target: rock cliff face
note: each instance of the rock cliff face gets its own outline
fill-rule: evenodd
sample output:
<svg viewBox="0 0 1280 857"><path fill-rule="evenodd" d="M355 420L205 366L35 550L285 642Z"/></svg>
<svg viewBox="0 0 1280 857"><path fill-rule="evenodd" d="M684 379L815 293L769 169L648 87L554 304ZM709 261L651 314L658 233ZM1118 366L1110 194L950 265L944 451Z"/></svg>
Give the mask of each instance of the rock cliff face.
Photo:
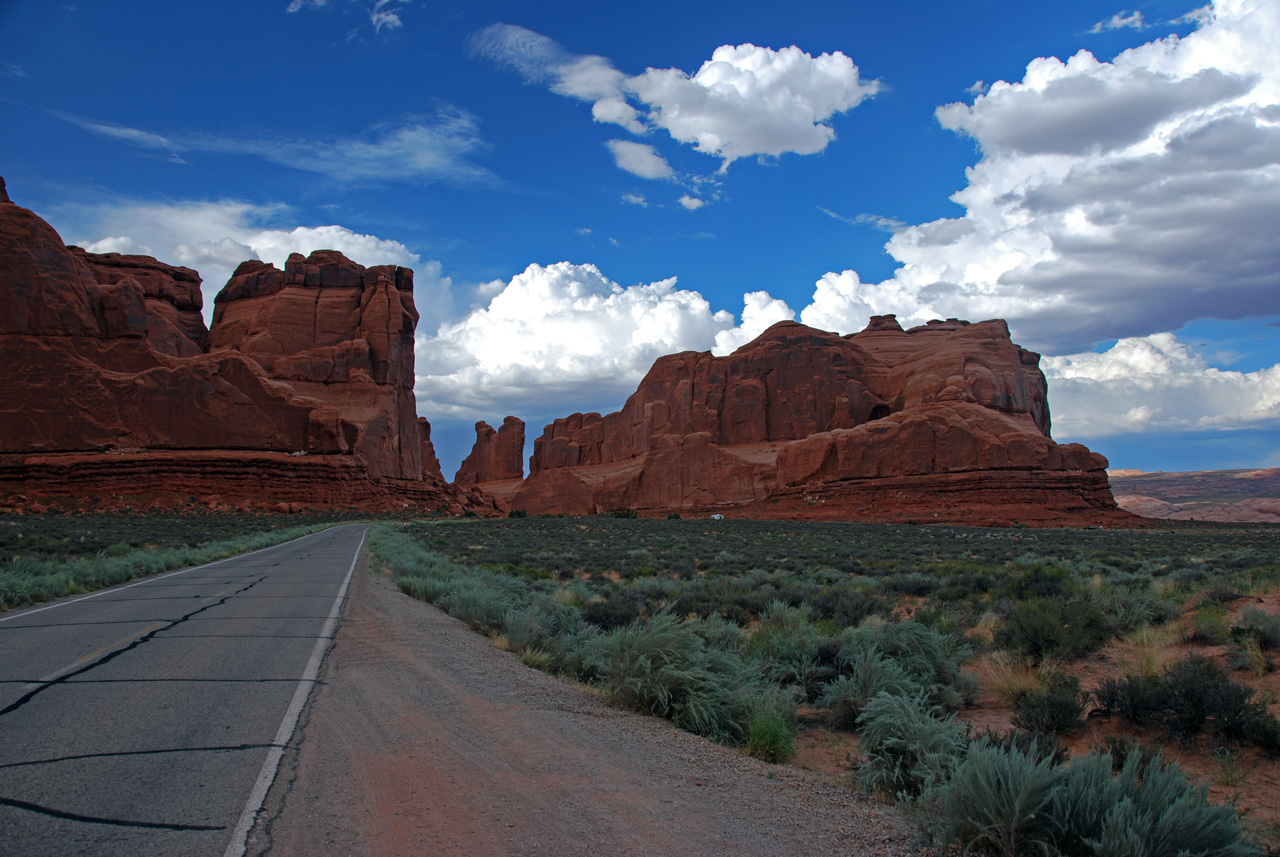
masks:
<svg viewBox="0 0 1280 857"><path fill-rule="evenodd" d="M363 268L330 251L291 257L284 272L258 262L245 263L218 298L213 331L204 328L199 275L146 257L92 254L66 245L48 224L4 195L0 203L0 389L0 493L81 495L76 480L91 475L94 494L127 497L218 497L221 504L271 507L277 504L395 506L408 503L461 510L470 500L442 481L430 444L429 426L414 413L412 343L417 314L412 303L412 272L401 268ZM326 473L361 485L333 484Z"/></svg>
<svg viewBox="0 0 1280 857"><path fill-rule="evenodd" d="M477 438L471 452L461 465L453 481L458 485L482 485L486 483L522 479L524 475L523 454L525 439L525 423L514 416L507 416L499 429L495 431L486 421L477 422L475 427Z"/></svg>
<svg viewBox="0 0 1280 857"><path fill-rule="evenodd" d="M1105 459L1078 445L1052 442L1045 380L1038 367L1039 356L1011 343L1005 322L937 321L905 332L892 316L874 317L864 332L844 337L784 321L725 358L691 351L659 359L621 411L608 415L578 414L556 421L536 440L530 476L511 499L511 507L532 512L590 513L615 509L702 511L735 507L740 514L891 520L911 518L981 522L1106 521L1123 519L1107 488Z"/></svg>

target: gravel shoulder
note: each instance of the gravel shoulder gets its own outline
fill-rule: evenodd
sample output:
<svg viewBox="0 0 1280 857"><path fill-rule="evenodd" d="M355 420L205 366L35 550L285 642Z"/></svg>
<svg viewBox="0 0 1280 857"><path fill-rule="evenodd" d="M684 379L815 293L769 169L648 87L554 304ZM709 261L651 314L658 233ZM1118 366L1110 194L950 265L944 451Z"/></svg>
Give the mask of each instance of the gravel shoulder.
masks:
<svg viewBox="0 0 1280 857"><path fill-rule="evenodd" d="M905 855L921 853L912 843L915 830L892 811L811 772L766 764L678 730L665 721L611 709L592 693L529 668L441 611L398 593L387 575L372 572L365 556L357 570L340 628L306 713L250 841L249 854L294 857L310 855L718 855Z"/></svg>

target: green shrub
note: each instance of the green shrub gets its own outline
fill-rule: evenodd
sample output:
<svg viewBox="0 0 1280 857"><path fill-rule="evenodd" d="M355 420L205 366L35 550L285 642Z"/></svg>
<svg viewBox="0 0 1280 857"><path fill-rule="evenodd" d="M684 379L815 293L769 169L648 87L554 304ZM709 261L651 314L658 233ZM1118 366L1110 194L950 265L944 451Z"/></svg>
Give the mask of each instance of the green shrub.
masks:
<svg viewBox="0 0 1280 857"><path fill-rule="evenodd" d="M775 710L766 709L753 712L749 722L747 744L748 753L752 756L768 762L779 763L789 760L795 753L795 734L785 718Z"/></svg>
<svg viewBox="0 0 1280 857"><path fill-rule="evenodd" d="M1047 658L1071 659L1087 655L1109 642L1113 636L1105 616L1093 606L1083 601L1063 603L1050 599L1035 599L1015 604L997 635L997 642L1002 646L1020 651L1037 663Z"/></svg>
<svg viewBox="0 0 1280 857"><path fill-rule="evenodd" d="M1245 857L1258 852L1247 844L1237 816L1231 806L1209 803L1207 784L1190 782L1175 763L1166 764L1159 755L1149 756L1134 750L1113 777L1113 762L1109 754L1090 754L1074 760L1050 810L1057 831L1056 848L1065 855L1092 855L1154 857L1161 855L1185 855L1189 857Z"/></svg>
<svg viewBox="0 0 1280 857"><path fill-rule="evenodd" d="M1192 654L1169 665L1162 674L1163 693L1161 719L1172 736L1181 740L1190 740L1200 733L1212 718L1220 731L1228 723L1237 723L1252 694L1252 690L1229 679L1226 673L1213 661L1199 654Z"/></svg>
<svg viewBox="0 0 1280 857"><path fill-rule="evenodd" d="M1256 640L1261 651L1271 651L1280 650L1280 616L1274 616L1252 606L1244 609L1239 620L1233 628L1233 636L1241 636Z"/></svg>
<svg viewBox="0 0 1280 857"><path fill-rule="evenodd" d="M1170 736L1182 741L1191 741L1207 728L1225 739L1249 741L1270 753L1280 753L1280 723L1255 696L1253 689L1231 680L1224 670L1211 660L1201 655L1193 654L1167 666L1159 676L1127 676L1122 679L1107 679L1100 683L1095 693L1100 708L1106 713L1118 713L1140 726L1156 722L1163 725Z"/></svg>
<svg viewBox="0 0 1280 857"><path fill-rule="evenodd" d="M863 648L842 650L841 657L844 672L826 685L817 699L817 704L830 710L834 725L840 728L852 729L868 702L880 693L887 693L891 695L918 694L926 691L910 677L898 662L885 657L875 645Z"/></svg>
<svg viewBox="0 0 1280 857"><path fill-rule="evenodd" d="M468 624L475 630L487 631L500 629L504 617L514 606L512 601L499 589L489 585L481 578L468 576L457 580L439 600L440 606L453 616Z"/></svg>
<svg viewBox="0 0 1280 857"><path fill-rule="evenodd" d="M1081 718L1089 695L1081 692L1079 678L1054 670L1045 675L1043 688L1025 694L1014 703L1013 725L1019 729L1034 735L1061 735L1082 724Z"/></svg>
<svg viewBox="0 0 1280 857"><path fill-rule="evenodd" d="M1189 641L1210 645L1217 645L1226 642L1230 633L1231 626L1225 610L1217 602L1206 601L1196 611L1192 619L1192 629L1188 637Z"/></svg>
<svg viewBox="0 0 1280 857"><path fill-rule="evenodd" d="M900 696L882 692L868 702L857 721L861 731L859 749L865 756L858 778L864 788L886 794L901 800L911 800L948 780L962 757L965 747L965 730L940 708L932 704L924 693Z"/></svg>
<svg viewBox="0 0 1280 857"><path fill-rule="evenodd" d="M1055 824L1053 816L1047 812L1066 773L1049 758L1042 758L1035 750L1024 752L1017 748L978 741L971 745L952 777L927 797L934 803L939 822L930 832L944 844L959 844L964 852L1007 856L1041 854L1054 855Z"/></svg>
<svg viewBox="0 0 1280 857"><path fill-rule="evenodd" d="M647 622L637 622L589 642L583 664L594 671L596 682L618 705L669 719L685 730L725 743L737 743L745 737L755 674L735 654L709 648L694 626L668 613L660 613Z"/></svg>
<svg viewBox="0 0 1280 857"><path fill-rule="evenodd" d="M796 694L806 701L814 699L824 683L835 674L834 663L838 644L825 636L807 621L796 624L766 625L759 629L748 641L745 648L748 656L760 665L764 675L768 680L784 687L794 688Z"/></svg>
<svg viewBox="0 0 1280 857"><path fill-rule="evenodd" d="M1160 757L1132 751L1117 773L1111 755L1093 753L1076 758L1066 767L1057 767L1040 753L976 741L951 779L927 796L933 803L937 819L928 831L943 843L960 845L964 852L997 855L1064 855L1068 857L1244 857L1258 854L1248 843L1233 808L1208 802L1206 784L1189 782L1176 764L1165 764Z"/></svg>
<svg viewBox="0 0 1280 857"><path fill-rule="evenodd" d="M885 659L895 662L913 682L927 691L933 703L952 711L957 710L962 706L968 689L960 671L961 660L968 655L969 649L960 639L952 635L940 633L918 622L905 621L869 625L855 629L848 629L842 635L838 660L846 670L873 648Z"/></svg>

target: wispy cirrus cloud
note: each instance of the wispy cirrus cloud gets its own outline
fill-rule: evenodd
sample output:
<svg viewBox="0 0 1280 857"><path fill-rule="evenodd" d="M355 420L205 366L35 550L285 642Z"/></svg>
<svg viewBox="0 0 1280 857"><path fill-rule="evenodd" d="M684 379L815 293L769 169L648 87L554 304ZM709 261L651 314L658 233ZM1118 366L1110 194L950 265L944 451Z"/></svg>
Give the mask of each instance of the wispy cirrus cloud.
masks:
<svg viewBox="0 0 1280 857"><path fill-rule="evenodd" d="M431 117L411 116L373 126L362 135L325 140L281 135L238 136L182 133L166 135L103 121L93 120L60 111L46 111L53 116L94 134L165 155L171 161L185 164L184 153L212 153L255 156L279 165L324 175L340 181L358 183L392 181L494 186L503 183L492 171L471 161L472 156L486 148L475 117L461 108L445 107Z"/></svg>
<svg viewBox="0 0 1280 857"><path fill-rule="evenodd" d="M847 216L823 207L818 207L821 212L832 218L853 226L869 226L876 229L888 232L893 232L906 226L905 222L894 218L876 214L864 213L854 216Z"/></svg>
<svg viewBox="0 0 1280 857"><path fill-rule="evenodd" d="M1108 18L1094 24L1087 32L1097 34L1105 31L1129 28L1136 30L1142 30L1149 26L1145 22L1141 11L1136 10L1131 12L1123 11L1117 13Z"/></svg>
<svg viewBox="0 0 1280 857"><path fill-rule="evenodd" d="M355 0L350 5L358 5L367 13L371 25L376 33L380 33L384 30L391 31L403 27L402 12L412 4L412 0ZM318 9L330 6L329 0L290 0L285 9L286 13L295 14L306 9Z"/></svg>

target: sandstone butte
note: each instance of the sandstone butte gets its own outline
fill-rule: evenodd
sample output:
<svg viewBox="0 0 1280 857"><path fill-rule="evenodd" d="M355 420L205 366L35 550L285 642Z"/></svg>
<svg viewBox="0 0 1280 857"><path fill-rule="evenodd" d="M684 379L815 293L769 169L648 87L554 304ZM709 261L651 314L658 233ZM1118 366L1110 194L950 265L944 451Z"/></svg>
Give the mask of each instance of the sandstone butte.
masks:
<svg viewBox="0 0 1280 857"><path fill-rule="evenodd" d="M484 421L477 422L475 426L477 437L471 452L462 463L455 476L455 485L476 485L488 493L510 494L524 477L523 454L525 439L525 423L517 417L507 415L500 428L496 430Z"/></svg>
<svg viewBox="0 0 1280 857"><path fill-rule="evenodd" d="M417 415L413 395L413 334L418 315L412 300L412 271L394 266L365 268L332 251L290 256L283 272L259 261L243 262L217 298L211 330L203 324L199 274L143 256L89 253L66 245L54 230L34 213L11 202L0 178L0 390L0 505L38 507L51 500L95 508L200 505L221 509L404 508L451 512L494 509L489 497L445 483L431 444L429 423Z"/></svg>
<svg viewBox="0 0 1280 857"><path fill-rule="evenodd" d="M879 316L860 333L843 336L784 321L726 357L688 351L658 359L619 413L576 414L553 422L535 442L529 476L503 504L528 513L590 514L629 508L643 514L682 513L774 518L1048 525L1104 525L1139 521L1116 506L1107 481L1105 458L1078 444L1059 445L1051 439L1045 380L1036 354L1014 345L1003 320L973 323L948 318L904 331L893 316Z"/></svg>

